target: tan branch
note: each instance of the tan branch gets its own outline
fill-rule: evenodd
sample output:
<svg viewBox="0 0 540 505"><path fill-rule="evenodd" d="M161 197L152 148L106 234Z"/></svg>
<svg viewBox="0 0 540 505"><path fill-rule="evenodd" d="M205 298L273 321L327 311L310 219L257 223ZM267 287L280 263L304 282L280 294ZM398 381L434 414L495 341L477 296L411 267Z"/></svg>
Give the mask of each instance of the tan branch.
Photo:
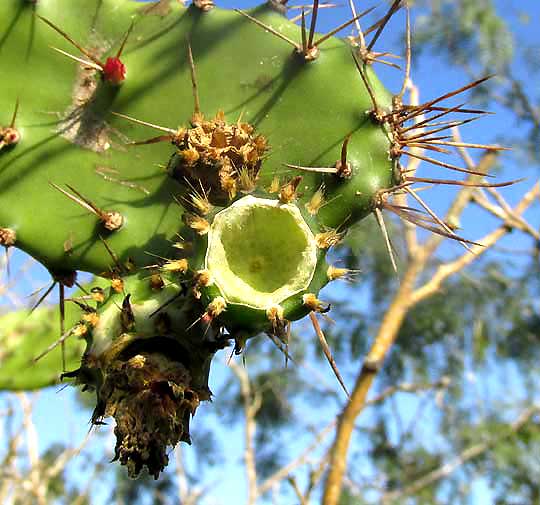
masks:
<svg viewBox="0 0 540 505"><path fill-rule="evenodd" d="M8 496L13 490L14 486L20 477L17 467L17 455L19 448L23 443L24 425L21 423L16 432L11 433L11 430L6 429L5 432L9 432L9 439L6 454L1 463L0 469L1 467L0 480L1 484L0 489L0 503L8 503ZM9 421L13 419L13 410L10 406L7 410L7 414L4 418L7 426Z"/></svg>
<svg viewBox="0 0 540 505"><path fill-rule="evenodd" d="M87 483L84 489L80 493L73 501L70 505L84 505L91 502L90 496L95 484L98 480L99 473L102 471L99 465L96 465L91 475L87 479Z"/></svg>
<svg viewBox="0 0 540 505"><path fill-rule="evenodd" d="M182 453L182 449L179 444L175 449L175 469L177 484L178 491L178 495L181 503L186 503L189 495L189 487L183 461Z"/></svg>
<svg viewBox="0 0 540 505"><path fill-rule="evenodd" d="M286 465L279 469L262 483L259 487L259 494L261 495L269 491L276 483L285 479L296 469L306 463L316 449L319 448L326 436L331 433L335 426L336 422L333 420L317 433L313 441L301 454Z"/></svg>
<svg viewBox="0 0 540 505"><path fill-rule="evenodd" d="M26 393L17 393L17 397L21 405L23 412L23 424L25 429L27 450L30 469L27 480L23 485L26 488L34 495L39 505L47 505L46 492L47 488L44 481L40 475L40 465L38 447L38 438L37 431L34 424L32 416L32 403Z"/></svg>
<svg viewBox="0 0 540 505"><path fill-rule="evenodd" d="M179 444L175 449L175 471L177 479L178 496L182 505L196 505L201 499L203 495L207 493L208 489L215 484L208 483L205 487L191 487L188 480L188 476L185 467L183 457L182 449Z"/></svg>
<svg viewBox="0 0 540 505"><path fill-rule="evenodd" d="M359 374L349 402L340 415L335 438L330 455L329 469L323 493L322 504L327 505L337 505L340 497L343 478L345 474L348 449L356 419L365 406L367 395L373 381L396 337L410 306L410 295L417 277L424 265L424 259L418 259L411 263L404 276L397 292L381 323L378 333L366 358Z"/></svg>
<svg viewBox="0 0 540 505"><path fill-rule="evenodd" d="M293 490L294 491L300 505L308 505L308 503L305 499L303 494L302 493L296 480L293 476L289 476L287 479Z"/></svg>
<svg viewBox="0 0 540 505"><path fill-rule="evenodd" d="M504 202L504 206L500 204L498 206L489 201L484 195L482 191L476 191L472 196L472 201L496 217L504 221L508 222L509 225L523 232L531 235L536 240L540 240L540 233L537 231L521 216L516 215L515 213L498 192L495 191L494 188L489 188L491 194L500 202Z"/></svg>
<svg viewBox="0 0 540 505"><path fill-rule="evenodd" d="M54 479L63 471L71 459L79 455L90 439L93 432L89 431L83 440L78 447L73 448L69 448L65 450L56 458L54 463L52 466L48 467L44 474L43 478L45 481Z"/></svg>
<svg viewBox="0 0 540 505"><path fill-rule="evenodd" d="M484 237L478 243L482 245L475 245L470 248L472 252L466 253L454 261L446 263L440 266L430 280L425 284L413 292L411 296L411 303L415 304L437 292L445 280L452 275L456 274L483 254L491 247L512 230L512 221L516 221L516 216L520 216L534 201L540 193L540 182L538 182L525 194L521 200L512 211L511 218L506 220L496 229Z"/></svg>
<svg viewBox="0 0 540 505"><path fill-rule="evenodd" d="M245 439L244 460L248 485L248 505L255 505L260 492L257 486L257 477L254 442L256 429L256 422L255 417L261 405L262 399L260 394L253 395L249 377L246 369L231 361L229 365L239 380L244 407L245 425Z"/></svg>
<svg viewBox="0 0 540 505"><path fill-rule="evenodd" d="M427 262L432 256L442 241L442 237L438 235L432 235L416 252L415 256L411 260L397 292L384 316L375 339L359 373L350 401L344 408L340 416L335 438L330 457L329 469L323 493L322 504L327 505L337 505L340 497L343 478L345 474L348 450L356 419L366 405L366 398L374 379L381 367L385 358L397 337L399 330L409 310L415 302L412 296L418 278L425 268ZM446 215L445 221L452 224L457 225L458 220L470 201L471 196L475 187L463 186L452 203ZM486 173L496 160L496 152L486 151L475 170L477 172ZM483 177L475 174L468 177L467 182L472 183L480 181ZM471 254L469 262L477 256ZM507 232L507 226L502 228Z"/></svg>
<svg viewBox="0 0 540 505"><path fill-rule="evenodd" d="M389 397L399 392L412 393L437 389L447 388L450 384L450 379L447 375L435 382L429 383L420 383L416 384L412 383L402 383L395 386L391 386L387 388L378 395L367 401L365 407L380 403Z"/></svg>

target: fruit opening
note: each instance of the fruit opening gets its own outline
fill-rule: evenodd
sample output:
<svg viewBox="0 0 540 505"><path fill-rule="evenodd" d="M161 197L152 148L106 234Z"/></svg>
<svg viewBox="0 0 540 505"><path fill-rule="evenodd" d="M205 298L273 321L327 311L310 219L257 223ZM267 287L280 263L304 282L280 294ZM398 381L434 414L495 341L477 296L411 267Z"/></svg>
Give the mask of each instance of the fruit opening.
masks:
<svg viewBox="0 0 540 505"><path fill-rule="evenodd" d="M276 200L265 199L246 196L216 215L208 236L209 241L206 259L206 267L227 301L264 309L277 304L308 286L313 276L317 262L317 249L314 236L297 207L292 204L282 204Z"/></svg>

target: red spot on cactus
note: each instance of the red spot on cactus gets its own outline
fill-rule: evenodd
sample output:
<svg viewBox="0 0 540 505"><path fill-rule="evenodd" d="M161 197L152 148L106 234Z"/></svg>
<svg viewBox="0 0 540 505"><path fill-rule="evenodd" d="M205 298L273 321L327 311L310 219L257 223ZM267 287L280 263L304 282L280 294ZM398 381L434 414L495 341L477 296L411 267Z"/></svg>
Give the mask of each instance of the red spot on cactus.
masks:
<svg viewBox="0 0 540 505"><path fill-rule="evenodd" d="M103 76L104 80L116 85L121 84L125 80L127 71L126 67L121 61L118 57L108 57L103 67Z"/></svg>
<svg viewBox="0 0 540 505"><path fill-rule="evenodd" d="M18 143L20 139L20 135L19 132L13 129L9 129L11 130L5 135L4 140L5 140L7 144L13 144Z"/></svg>

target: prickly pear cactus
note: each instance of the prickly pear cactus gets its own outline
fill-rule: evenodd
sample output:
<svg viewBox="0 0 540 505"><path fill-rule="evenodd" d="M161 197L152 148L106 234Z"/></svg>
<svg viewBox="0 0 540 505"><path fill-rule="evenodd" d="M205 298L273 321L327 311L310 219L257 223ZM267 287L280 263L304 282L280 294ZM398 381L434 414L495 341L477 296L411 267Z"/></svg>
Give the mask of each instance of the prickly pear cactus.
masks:
<svg viewBox="0 0 540 505"><path fill-rule="evenodd" d="M330 309L317 295L324 285L350 273L326 263L327 251L338 244L352 224L387 205L388 194L409 184L398 160L408 143L401 126L422 111L437 111L436 100L417 108L402 105L403 93L393 98L378 81L371 65L382 56L364 44L316 34L316 15L303 13L300 25L287 20L285 1L271 0L247 12L216 9L210 1L195 1L187 7L168 0L147 4L124 0L3 0L0 4L0 245L24 249L48 268L64 303L64 289L76 284L76 271L91 272L110 281L69 300L79 312L62 336L86 341L79 367L62 375L98 394L93 423L111 415L116 421L116 456L134 476L145 466L156 478L167 463L166 447L189 440L189 421L201 401L209 400L208 373L213 354L232 340L240 353L247 339L265 333L286 342L291 321ZM24 387L49 385L52 377L30 374ZM376 39L400 1L372 29ZM423 139L409 135L417 144Z"/></svg>

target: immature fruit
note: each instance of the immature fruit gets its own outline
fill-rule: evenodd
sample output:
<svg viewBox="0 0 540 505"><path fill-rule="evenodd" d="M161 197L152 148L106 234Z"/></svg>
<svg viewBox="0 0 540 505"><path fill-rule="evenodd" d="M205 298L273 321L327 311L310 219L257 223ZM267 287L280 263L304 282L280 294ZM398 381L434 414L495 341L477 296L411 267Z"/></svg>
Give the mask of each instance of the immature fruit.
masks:
<svg viewBox="0 0 540 505"><path fill-rule="evenodd" d="M199 268L208 272L211 281L208 285L201 288L203 303L209 306L222 296L224 303L219 314L212 314L206 311L207 317L219 317L229 331L253 334L263 330L271 331L275 325L273 309L279 312L281 322L296 319L310 311L303 307L302 297L307 292L318 292L327 281L325 273L327 266L324 260L325 251L318 248L315 238L319 226L312 218L307 222L297 206L292 203L283 204L277 199L262 198L249 195L237 200L230 206L215 215L205 239L207 243L205 256Z"/></svg>
<svg viewBox="0 0 540 505"><path fill-rule="evenodd" d="M113 286L102 291L103 295L96 304L96 309L73 328L87 341L87 347L83 355L80 368L63 376L73 378L86 389L96 390L97 404L92 417L93 423L100 423L104 417L113 417L116 422L115 432L117 439L114 457L127 466L129 475L134 477L146 466L150 474L157 478L168 462L167 449L181 441L190 442L189 421L201 401L210 399L208 380L210 361L216 350L223 346L214 329L207 328L203 339L199 328L188 328L195 317L193 305L173 278L164 276L162 285L158 287L153 279L148 279L146 275L125 276L122 292L118 292ZM166 305L173 298L177 303Z"/></svg>

